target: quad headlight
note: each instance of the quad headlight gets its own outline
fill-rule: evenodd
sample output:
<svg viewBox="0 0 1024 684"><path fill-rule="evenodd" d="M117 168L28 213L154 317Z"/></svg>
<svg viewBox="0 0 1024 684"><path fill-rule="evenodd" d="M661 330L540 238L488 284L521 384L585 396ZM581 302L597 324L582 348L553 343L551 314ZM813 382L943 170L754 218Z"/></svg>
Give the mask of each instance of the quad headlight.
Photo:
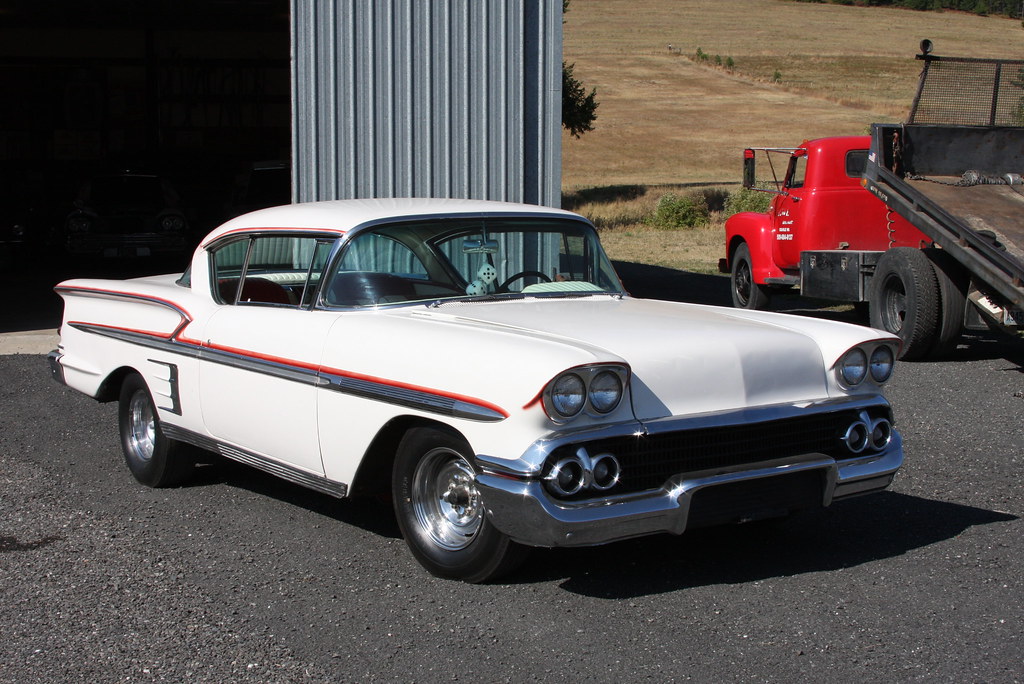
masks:
<svg viewBox="0 0 1024 684"><path fill-rule="evenodd" d="M847 351L836 364L835 369L837 378L841 385L848 388L858 387L869 377L875 384L882 384L889 380L892 375L895 364L895 352L893 346L887 342L875 342L856 346Z"/></svg>
<svg viewBox="0 0 1024 684"><path fill-rule="evenodd" d="M839 371L841 378L846 385L851 386L859 385L863 381L867 374L867 355L863 349L856 347L846 353L841 360L839 366Z"/></svg>
<svg viewBox="0 0 1024 684"><path fill-rule="evenodd" d="M584 407L587 396L585 384L580 376L574 373L567 373L558 377L552 385L550 393L550 403L556 414L563 418L571 418L577 415Z"/></svg>
<svg viewBox="0 0 1024 684"><path fill-rule="evenodd" d="M870 359L870 373L872 378L875 382L882 383L888 380L891 376L894 369L895 361L894 353L891 347L887 345L880 345L872 351Z"/></svg>
<svg viewBox="0 0 1024 684"><path fill-rule="evenodd" d="M166 214L161 219L161 227L164 232L179 232L183 230L185 226L184 220L181 216L174 214Z"/></svg>
<svg viewBox="0 0 1024 684"><path fill-rule="evenodd" d="M618 374L609 370L605 370L596 374L592 379L589 385L588 399L592 408L597 412L603 414L609 413L617 407L622 396L623 384L622 380Z"/></svg>
<svg viewBox="0 0 1024 684"><path fill-rule="evenodd" d="M70 217L67 222L68 232L81 233L89 231L91 229L93 221L88 215L82 214L75 214Z"/></svg>
<svg viewBox="0 0 1024 684"><path fill-rule="evenodd" d="M548 416L556 423L564 423L584 413L597 416L608 414L615 410L621 402L627 382L628 370L625 366L613 364L599 364L574 368L561 374L548 383L542 394L543 406Z"/></svg>

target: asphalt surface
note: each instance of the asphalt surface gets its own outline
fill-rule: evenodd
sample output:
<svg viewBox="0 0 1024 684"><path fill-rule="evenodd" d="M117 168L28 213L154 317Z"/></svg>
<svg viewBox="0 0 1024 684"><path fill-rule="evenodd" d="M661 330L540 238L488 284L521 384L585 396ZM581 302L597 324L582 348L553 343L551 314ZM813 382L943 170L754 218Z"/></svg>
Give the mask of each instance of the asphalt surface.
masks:
<svg viewBox="0 0 1024 684"><path fill-rule="evenodd" d="M539 550L518 574L498 584L475 586L432 578L409 556L388 505L374 501L337 501L230 462L211 462L188 487L154 491L136 484L120 459L114 405L102 405L52 382L41 354L0 357L0 682L28 682L669 681L1018 682L1024 678L1024 488L1021 483L1024 446L1024 356L1021 345L984 337L971 340L952 362L900 363L889 391L908 458L892 489L788 520L646 538L591 549Z"/></svg>

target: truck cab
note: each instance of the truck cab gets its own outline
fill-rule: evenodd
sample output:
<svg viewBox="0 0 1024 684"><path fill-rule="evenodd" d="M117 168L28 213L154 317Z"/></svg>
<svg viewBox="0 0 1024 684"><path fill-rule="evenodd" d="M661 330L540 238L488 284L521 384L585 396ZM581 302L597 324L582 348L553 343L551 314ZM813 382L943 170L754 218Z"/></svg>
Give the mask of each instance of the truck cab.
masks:
<svg viewBox="0 0 1024 684"><path fill-rule="evenodd" d="M732 296L735 307L751 309L767 308L773 293L799 285L803 295L846 301L865 301L866 293L861 272L872 267L880 253L894 246L924 247L927 241L924 235L861 186L870 146L870 136L829 137L805 141L798 148L751 148L744 151L744 187L768 191L775 195L766 213L740 212L726 221L726 255L719 267L732 275ZM773 189L766 189L756 179L755 162L759 152L765 157L774 177L777 167L786 168L781 183L776 179Z"/></svg>

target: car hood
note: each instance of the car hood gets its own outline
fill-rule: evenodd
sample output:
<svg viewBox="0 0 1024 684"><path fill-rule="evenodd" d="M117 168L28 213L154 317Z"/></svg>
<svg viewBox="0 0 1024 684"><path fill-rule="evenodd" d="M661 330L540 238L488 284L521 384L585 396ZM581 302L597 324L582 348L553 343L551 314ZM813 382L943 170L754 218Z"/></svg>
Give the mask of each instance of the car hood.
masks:
<svg viewBox="0 0 1024 684"><path fill-rule="evenodd" d="M531 300L443 304L415 316L469 328L500 331L579 348L592 360L626 362L632 369L631 391L635 416L642 420L784 403L805 402L829 397L828 370L843 352L855 344L880 337L880 332L856 326L786 315L669 302L600 296L579 300Z"/></svg>

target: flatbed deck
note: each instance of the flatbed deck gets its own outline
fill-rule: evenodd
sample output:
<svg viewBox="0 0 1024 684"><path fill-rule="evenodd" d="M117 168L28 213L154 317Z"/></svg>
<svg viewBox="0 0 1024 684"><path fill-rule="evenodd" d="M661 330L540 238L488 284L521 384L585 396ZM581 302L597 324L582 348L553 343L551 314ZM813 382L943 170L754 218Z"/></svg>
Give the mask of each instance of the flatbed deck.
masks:
<svg viewBox="0 0 1024 684"><path fill-rule="evenodd" d="M991 231L1008 252L1024 264L1024 185L992 185L955 186L960 177L935 177L928 180L909 180L905 181L915 190L975 231Z"/></svg>

